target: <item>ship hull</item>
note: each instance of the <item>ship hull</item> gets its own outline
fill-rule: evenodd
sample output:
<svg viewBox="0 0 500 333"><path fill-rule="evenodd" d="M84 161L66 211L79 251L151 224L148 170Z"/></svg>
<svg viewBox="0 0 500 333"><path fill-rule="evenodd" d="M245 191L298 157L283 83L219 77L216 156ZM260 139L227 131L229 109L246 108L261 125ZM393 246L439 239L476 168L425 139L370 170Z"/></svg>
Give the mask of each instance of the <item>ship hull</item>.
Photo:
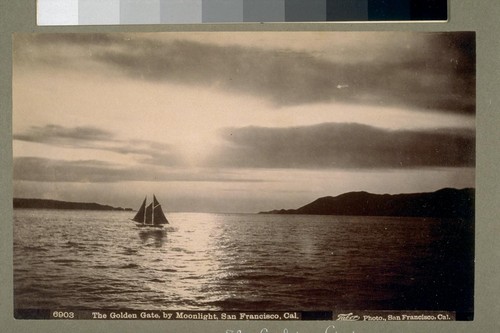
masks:
<svg viewBox="0 0 500 333"><path fill-rule="evenodd" d="M141 224L136 224L137 227L144 228L163 228L163 225L159 225L145 224L139 223Z"/></svg>

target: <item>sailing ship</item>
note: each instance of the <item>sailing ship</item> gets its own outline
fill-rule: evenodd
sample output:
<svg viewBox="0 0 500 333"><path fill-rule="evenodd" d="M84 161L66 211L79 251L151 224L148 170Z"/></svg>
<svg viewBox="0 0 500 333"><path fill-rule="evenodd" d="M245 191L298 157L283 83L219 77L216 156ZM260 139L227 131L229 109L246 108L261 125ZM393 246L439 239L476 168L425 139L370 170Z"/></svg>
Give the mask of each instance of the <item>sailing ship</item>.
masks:
<svg viewBox="0 0 500 333"><path fill-rule="evenodd" d="M144 200L140 208L135 216L132 220L138 222L135 226L142 227L153 227L162 228L164 224L168 224L169 223L162 210L160 203L159 203L156 198L153 194L153 201L146 208L147 200L147 196Z"/></svg>

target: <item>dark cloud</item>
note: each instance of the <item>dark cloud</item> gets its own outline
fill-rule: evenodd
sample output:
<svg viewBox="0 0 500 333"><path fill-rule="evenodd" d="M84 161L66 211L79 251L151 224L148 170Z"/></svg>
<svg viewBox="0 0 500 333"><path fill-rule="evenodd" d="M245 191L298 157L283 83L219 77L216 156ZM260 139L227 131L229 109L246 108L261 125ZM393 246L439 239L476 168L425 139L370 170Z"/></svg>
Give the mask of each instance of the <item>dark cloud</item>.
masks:
<svg viewBox="0 0 500 333"><path fill-rule="evenodd" d="M42 158L28 157L14 158L14 180L20 180L54 182L114 182L125 179L134 180L141 180L140 175L134 170L121 169L114 165L105 162L93 160L81 161L72 161L54 160Z"/></svg>
<svg viewBox="0 0 500 333"><path fill-rule="evenodd" d="M114 139L113 133L94 127L75 127L71 128L50 124L42 127L38 126L31 127L27 132L13 135L13 139L17 140L65 146L72 146L76 144L80 144L84 142L109 141Z"/></svg>
<svg viewBox="0 0 500 333"><path fill-rule="evenodd" d="M152 182L165 181L229 182L262 182L259 179L243 178L237 175L225 172L210 170L203 172L173 171L173 170L152 166L146 170L143 166L127 166L94 160L80 160L74 161L58 160L34 157L18 157L13 160L14 172L13 180L48 182L66 182L89 183L132 181L148 181Z"/></svg>
<svg viewBox="0 0 500 333"><path fill-rule="evenodd" d="M365 125L349 123L327 123L321 125L285 128L271 128L255 127L231 128L223 131L222 136L228 142L207 163L211 165L230 167L255 168L410 168L435 167L473 167L475 163L475 132L469 129L451 128L428 130L401 130L391 131Z"/></svg>
<svg viewBox="0 0 500 333"><path fill-rule="evenodd" d="M100 34L39 34L15 47L23 51L22 45L30 46L34 44L47 48L52 45L58 45L63 48L68 45L85 47L88 60L104 64L120 73L124 73L133 78L193 85L215 86L229 90L256 95L270 100L278 105L294 105L338 100L357 103L397 105L470 114L475 113L475 46L473 33L456 32L452 33L400 33L410 39L415 37L411 47L397 39L385 50L357 47L358 53L374 54L372 57L359 57L355 60L331 60L320 53L319 56L306 52L274 50L235 46L221 46L178 39L159 41L141 38L140 35ZM53 52L45 60L59 66L69 59L57 60L66 54ZM82 59L70 53L74 59L73 64ZM379 37L388 40L383 32ZM370 38L377 38L373 33Z"/></svg>
<svg viewBox="0 0 500 333"><path fill-rule="evenodd" d="M47 144L59 147L66 147L84 149L92 149L113 152L126 155L130 154L137 155L136 159L141 162L147 164L163 166L183 165L183 160L171 145L157 142L144 140L126 141L117 139L113 133L94 127L66 127L50 124L45 126L34 126L23 133L14 134L12 139L24 141Z"/></svg>

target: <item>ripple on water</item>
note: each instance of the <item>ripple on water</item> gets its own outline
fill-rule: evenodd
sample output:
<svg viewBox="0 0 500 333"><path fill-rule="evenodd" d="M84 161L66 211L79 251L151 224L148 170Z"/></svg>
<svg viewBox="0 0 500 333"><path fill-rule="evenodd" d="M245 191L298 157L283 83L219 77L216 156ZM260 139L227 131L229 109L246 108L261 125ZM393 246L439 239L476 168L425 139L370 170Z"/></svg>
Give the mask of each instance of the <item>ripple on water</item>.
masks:
<svg viewBox="0 0 500 333"><path fill-rule="evenodd" d="M128 224L129 212L80 212L15 210L14 235L14 295L16 307L35 308L42 305L96 308L233 310L302 308L314 310L318 306L329 309L347 305L359 308L396 304L429 308L438 304L453 309L459 301L465 303L472 298L471 275L473 262L464 250L456 251L450 249L467 249L466 235L460 235L455 223L447 226L446 233L441 232L440 221L406 220L402 223L393 219L377 218L376 223L369 218L301 216L173 213L168 217L172 224L165 233L143 233ZM448 245L442 240L444 235L454 235L455 243ZM456 290L464 291L459 298ZM439 289L429 287L437 284Z"/></svg>

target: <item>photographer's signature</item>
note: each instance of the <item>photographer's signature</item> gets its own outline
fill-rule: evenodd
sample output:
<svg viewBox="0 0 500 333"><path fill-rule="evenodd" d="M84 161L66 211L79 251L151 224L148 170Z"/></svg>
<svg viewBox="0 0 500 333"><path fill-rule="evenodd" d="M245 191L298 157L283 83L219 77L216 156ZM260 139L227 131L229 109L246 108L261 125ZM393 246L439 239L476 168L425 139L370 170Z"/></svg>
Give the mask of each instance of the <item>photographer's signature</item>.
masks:
<svg viewBox="0 0 500 333"><path fill-rule="evenodd" d="M360 316L359 315L355 315L351 312L352 313L344 314L338 314L337 319L337 320L342 321L356 321L360 320Z"/></svg>

